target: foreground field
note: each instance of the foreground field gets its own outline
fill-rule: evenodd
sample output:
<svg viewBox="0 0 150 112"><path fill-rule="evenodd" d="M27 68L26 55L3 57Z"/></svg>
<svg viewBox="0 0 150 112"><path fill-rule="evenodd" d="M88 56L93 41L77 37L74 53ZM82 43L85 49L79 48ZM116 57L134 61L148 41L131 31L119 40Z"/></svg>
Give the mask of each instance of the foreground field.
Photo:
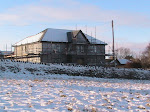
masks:
<svg viewBox="0 0 150 112"><path fill-rule="evenodd" d="M41 112L60 112L65 111L65 112L69 111L80 112L95 112L122 111L120 112L129 111L139 111L144 112L150 111L150 81L141 80L129 80L107 79L99 78L79 77L75 76L57 75L47 75L41 76L37 75L17 74L12 74L0 73L0 112L6 111L11 112L16 112L20 111L25 112L30 112L34 111Z"/></svg>

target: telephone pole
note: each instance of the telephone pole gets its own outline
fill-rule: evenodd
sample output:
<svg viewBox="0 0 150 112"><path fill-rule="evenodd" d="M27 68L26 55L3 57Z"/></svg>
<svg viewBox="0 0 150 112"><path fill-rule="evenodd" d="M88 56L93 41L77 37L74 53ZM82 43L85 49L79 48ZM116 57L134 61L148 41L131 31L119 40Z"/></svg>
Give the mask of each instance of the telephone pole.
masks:
<svg viewBox="0 0 150 112"><path fill-rule="evenodd" d="M116 66L115 63L115 53L114 40L114 24L112 19L112 35L113 39L112 50L114 63L114 68Z"/></svg>

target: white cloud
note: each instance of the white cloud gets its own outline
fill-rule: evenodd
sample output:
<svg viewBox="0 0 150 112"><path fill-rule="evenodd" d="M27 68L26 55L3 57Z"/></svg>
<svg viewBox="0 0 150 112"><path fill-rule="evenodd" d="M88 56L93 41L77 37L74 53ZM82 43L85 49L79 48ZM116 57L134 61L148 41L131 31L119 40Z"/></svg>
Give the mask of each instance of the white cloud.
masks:
<svg viewBox="0 0 150 112"><path fill-rule="evenodd" d="M7 21L17 23L28 23L47 22L51 23L56 22L71 22L69 21L76 22L100 22L111 21L113 18L117 24L120 25L136 26L143 27L149 27L150 25L150 20L149 16L140 14L138 13L123 12L119 11L104 10L97 6L88 4L80 4L79 2L75 2L71 0L61 0L56 2L61 4L61 6L56 6L56 5L53 0L48 1L46 0L42 0L40 4L34 4L17 7L10 9L5 12L0 14L0 21ZM47 3L48 5L45 4Z"/></svg>

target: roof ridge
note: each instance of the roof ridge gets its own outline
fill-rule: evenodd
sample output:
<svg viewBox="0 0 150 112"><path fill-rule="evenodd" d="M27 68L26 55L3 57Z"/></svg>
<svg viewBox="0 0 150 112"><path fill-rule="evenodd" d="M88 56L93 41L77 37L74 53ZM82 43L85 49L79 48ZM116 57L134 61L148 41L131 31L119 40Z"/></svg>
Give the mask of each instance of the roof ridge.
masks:
<svg viewBox="0 0 150 112"><path fill-rule="evenodd" d="M66 30L75 31L73 30L67 29L55 28L46 28L48 29L59 30Z"/></svg>
<svg viewBox="0 0 150 112"><path fill-rule="evenodd" d="M39 40L39 41L43 41L41 40L43 39L45 35L48 30L48 28L42 31L43 32L44 32L40 39ZM41 32L40 31L40 33L41 33Z"/></svg>

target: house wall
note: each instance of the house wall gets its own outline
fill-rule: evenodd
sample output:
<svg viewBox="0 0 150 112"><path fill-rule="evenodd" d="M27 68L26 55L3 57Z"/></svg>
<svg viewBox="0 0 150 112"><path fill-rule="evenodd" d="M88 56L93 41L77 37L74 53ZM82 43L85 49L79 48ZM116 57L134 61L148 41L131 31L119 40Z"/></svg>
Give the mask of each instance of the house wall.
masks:
<svg viewBox="0 0 150 112"><path fill-rule="evenodd" d="M42 49L42 43L38 43L40 42L36 43L28 44L17 46L15 46L14 53L14 54L18 56L22 56L30 54L37 54L41 53Z"/></svg>
<svg viewBox="0 0 150 112"><path fill-rule="evenodd" d="M105 45L99 45L95 44L97 45L91 44L70 44L70 47L72 47L68 49L70 49L68 58L69 58L71 59L67 59L71 61L71 63L75 63L89 65L103 65L105 62Z"/></svg>
<svg viewBox="0 0 150 112"><path fill-rule="evenodd" d="M16 60L20 61L29 62L33 62L40 63L41 62L41 58L39 57L24 57L16 59Z"/></svg>
<svg viewBox="0 0 150 112"><path fill-rule="evenodd" d="M66 43L57 43L51 42L53 43L47 42L44 42L40 43L35 43L27 45L23 45L15 47L15 54L18 58L17 60L23 61L36 62L53 63L75 63L89 65L101 65L105 63L105 55L104 57L105 51L105 45L101 45L85 44L75 44L77 45L71 44L74 48L69 48L69 45ZM68 50L70 49L70 51Z"/></svg>
<svg viewBox="0 0 150 112"><path fill-rule="evenodd" d="M91 44L87 46L89 47L88 48L87 53L90 55L96 55L105 54L105 45Z"/></svg>
<svg viewBox="0 0 150 112"><path fill-rule="evenodd" d="M72 62L73 63L74 63L86 65L104 65L105 63L105 56L101 56L91 55L73 55L71 56Z"/></svg>
<svg viewBox="0 0 150 112"><path fill-rule="evenodd" d="M104 65L105 63L105 56L100 55L96 56L98 55L94 55L92 56L88 56L86 62L87 60L86 64L87 62L87 65Z"/></svg>
<svg viewBox="0 0 150 112"><path fill-rule="evenodd" d="M36 43L28 44L17 46L14 47L14 54L17 59L17 60L22 61L37 62L41 62L41 60L39 56L40 52L41 54L42 48L42 43L38 42Z"/></svg>
<svg viewBox="0 0 150 112"><path fill-rule="evenodd" d="M79 43L87 44L88 42L87 41L81 32L80 31L76 37L76 41L74 38L73 41L74 39L73 43L76 43L74 44Z"/></svg>
<svg viewBox="0 0 150 112"><path fill-rule="evenodd" d="M104 65L105 63L105 45L92 45L88 46L88 48L87 52L89 52L87 54L89 55L87 59L88 60L86 60L88 65Z"/></svg>
<svg viewBox="0 0 150 112"><path fill-rule="evenodd" d="M54 42L56 43L52 42L53 43L47 42L43 42L42 45L42 51L41 60L42 62L53 63L66 63L67 61L66 55L67 51L67 44L65 43L58 43Z"/></svg>
<svg viewBox="0 0 150 112"><path fill-rule="evenodd" d="M42 45L42 49L41 62L52 63L73 63L93 65L100 65L105 63L105 55L104 57L105 51L105 45L100 45L82 44L72 44L68 45L67 43L57 43L51 42L53 43L47 42L43 42ZM70 48L68 47L71 46Z"/></svg>

